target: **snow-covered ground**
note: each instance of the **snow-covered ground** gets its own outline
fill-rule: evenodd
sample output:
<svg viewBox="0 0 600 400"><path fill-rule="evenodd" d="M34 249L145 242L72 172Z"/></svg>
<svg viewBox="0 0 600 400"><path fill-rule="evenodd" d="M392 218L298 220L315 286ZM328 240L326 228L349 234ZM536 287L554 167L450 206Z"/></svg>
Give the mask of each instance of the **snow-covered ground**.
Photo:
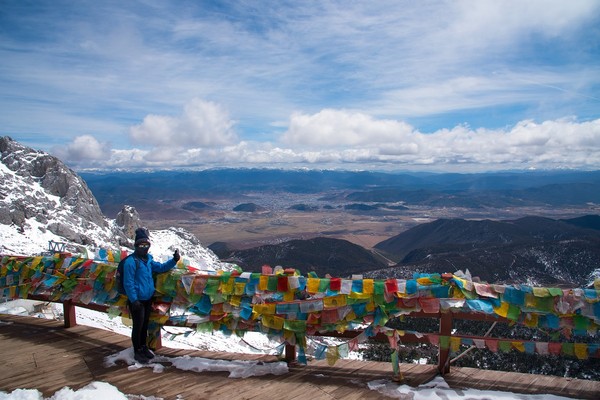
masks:
<svg viewBox="0 0 600 400"><path fill-rule="evenodd" d="M172 228L162 230L150 231L151 248L150 252L157 261L164 262L171 258L175 249L179 249L184 263L198 270L210 273L216 270L232 270L233 265L221 262L211 250L205 247L191 234L180 228ZM16 227L0 224L0 255L14 255L31 256L40 254L48 250L48 241L65 242L64 238L56 235L45 229L40 229L41 225L32 218L25 226L23 232L19 232ZM77 255L87 258L98 258L99 249L67 243L70 248L85 249L85 253ZM114 251L122 249L110 248ZM130 253L133 249L125 249Z"/></svg>
<svg viewBox="0 0 600 400"><path fill-rule="evenodd" d="M210 333L196 331L188 328L164 327L162 331L162 344L166 347L179 349L202 350L218 352L231 352L249 354L276 354L281 343L270 340L263 334L252 332L246 333L243 338L233 335L229 337L218 331ZM110 318L107 314L82 308L76 306L76 316L78 324L104 329L128 336L131 335L130 320L119 317ZM60 308L62 305L53 305Z"/></svg>
<svg viewBox="0 0 600 400"><path fill-rule="evenodd" d="M134 362L132 348L128 348L105 358L105 366L110 367L120 360L128 365L128 370L135 370L141 368L152 368L154 373L162 373L164 368L162 362L169 362L176 368L187 371L228 371L230 378L244 378L269 374L278 375L289 373L285 362L263 363L248 361L234 361L212 360L199 357L169 357L157 355L155 362L144 365ZM401 385L388 379L376 380L368 383L369 389L380 393L382 398L424 400L505 400L511 399L532 400L567 400L567 398L551 395L524 395L507 392L487 391L472 389L461 390L450 388L441 376L416 388L405 385ZM167 347L250 353L276 353L280 348L280 343L272 340L259 333L248 333L242 338L225 336L219 332L209 333L193 332L182 334L188 330L167 327L168 332L163 332L163 345ZM94 400L98 399L151 400L159 400L159 397L122 393L115 387L105 382L93 382L83 388L76 390L66 387L58 391L50 398L46 398L36 389L18 389L9 393L0 391L0 400ZM129 336L130 329L120 317L111 318L106 314L76 307L77 323L107 330ZM46 307L40 306L40 302L17 300L0 304L0 313L9 314L36 315L40 317L54 318L61 315L63 307L59 304L52 304Z"/></svg>

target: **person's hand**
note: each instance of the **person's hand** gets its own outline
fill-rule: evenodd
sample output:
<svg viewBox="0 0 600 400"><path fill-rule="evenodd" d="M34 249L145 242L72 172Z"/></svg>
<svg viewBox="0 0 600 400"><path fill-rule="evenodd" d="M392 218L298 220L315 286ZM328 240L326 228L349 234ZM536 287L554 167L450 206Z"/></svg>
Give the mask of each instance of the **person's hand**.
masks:
<svg viewBox="0 0 600 400"><path fill-rule="evenodd" d="M176 263L180 260L180 256L179 251L180 250L176 249L173 255L173 259L174 259Z"/></svg>
<svg viewBox="0 0 600 400"><path fill-rule="evenodd" d="M138 300L137 300L132 303L131 304L131 310L132 312L136 311L140 311L143 307L143 304Z"/></svg>

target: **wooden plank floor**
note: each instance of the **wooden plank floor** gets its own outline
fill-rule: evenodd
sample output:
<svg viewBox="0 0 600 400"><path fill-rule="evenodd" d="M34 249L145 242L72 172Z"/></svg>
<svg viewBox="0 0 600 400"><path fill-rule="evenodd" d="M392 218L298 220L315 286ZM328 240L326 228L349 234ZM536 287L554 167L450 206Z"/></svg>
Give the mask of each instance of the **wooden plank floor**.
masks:
<svg viewBox="0 0 600 400"><path fill-rule="evenodd" d="M310 362L307 366L291 365L287 374L278 376L270 375L238 379L228 378L228 373L210 371L199 373L168 367L161 373L154 373L150 367L130 371L124 363L108 368L104 366L104 358L131 346L129 338L109 331L83 326L66 329L57 321L9 315L0 315L0 334L0 361L3 372L0 376L0 391L9 392L18 388L36 388L47 398L63 387L80 388L94 381L108 382L127 394L161 397L165 399L256 399L275 398L320 400L325 399L382 399L381 393L367 389L367 382L392 378L390 363L349 360L340 360L332 367L324 360ZM536 394L553 394L582 399L600 399L600 382L525 374L454 367L444 378L452 388L472 388ZM259 360L265 362L277 361L275 357L267 356L183 350L164 348L157 353L172 357L186 355L225 360ZM434 365L401 364L406 384L414 386L427 382L437 375Z"/></svg>

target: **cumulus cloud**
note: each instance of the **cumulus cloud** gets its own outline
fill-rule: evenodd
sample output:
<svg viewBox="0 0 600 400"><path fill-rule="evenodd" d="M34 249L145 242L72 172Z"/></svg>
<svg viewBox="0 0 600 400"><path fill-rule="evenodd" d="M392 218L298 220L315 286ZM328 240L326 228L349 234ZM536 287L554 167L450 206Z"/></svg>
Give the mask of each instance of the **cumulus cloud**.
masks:
<svg viewBox="0 0 600 400"><path fill-rule="evenodd" d="M184 147L213 147L231 144L237 140L237 136L233 129L234 122L229 117L223 107L216 103L199 99L194 99L185 105L183 112L180 116L175 117L166 115L149 115L145 117L142 123L130 129L130 138L134 143L159 147L163 146Z"/></svg>
<svg viewBox="0 0 600 400"><path fill-rule="evenodd" d="M379 120L364 114L338 110L325 110L314 115L297 114L291 118L294 122L279 142L242 141L225 146L183 148L175 151L145 150L113 150L108 164L120 167L171 167L254 166L286 167L303 166L345 168L412 169L428 169L464 172L488 170L535 168L575 168L596 169L600 167L600 119L581 122L573 118L546 121L539 123L532 120L524 120L511 127L493 130L482 128L474 129L466 125L459 125L451 129L443 129L428 133L419 132L401 121Z"/></svg>
<svg viewBox="0 0 600 400"><path fill-rule="evenodd" d="M282 138L282 142L291 145L327 147L362 146L371 146L375 143L388 143L402 140L412 132L412 127L404 122L392 120L378 120L368 115L358 112L351 112L342 110L325 109L315 114L310 115L295 113L291 116L289 128Z"/></svg>
<svg viewBox="0 0 600 400"><path fill-rule="evenodd" d="M324 110L313 115L295 114L291 118L289 130L282 135L282 142L303 149L294 152L298 158L303 158L305 162L321 161L325 160L356 163L369 162L424 165L435 164L442 166L466 164L479 164L483 167L494 165L504 165L508 168L529 165L597 168L600 163L600 120L578 122L574 117L538 123L532 120L524 120L511 127L503 129L473 129L465 125L459 125L451 129L441 129L431 133L420 132L404 122L391 120L379 120L364 114L345 111Z"/></svg>
<svg viewBox="0 0 600 400"><path fill-rule="evenodd" d="M96 164L101 161L110 158L110 143L102 143L93 136L91 135L83 135L74 138L72 142L62 147L54 147L52 151L56 156L75 165L80 164Z"/></svg>
<svg viewBox="0 0 600 400"><path fill-rule="evenodd" d="M579 123L571 118L538 123L530 120L522 121L510 128L493 130L480 128L474 130L464 126L458 126L451 130L440 130L430 134L419 134L423 144L418 156L424 158L430 158L433 162L444 164L466 163L481 164L482 166L499 164L512 168L527 166L554 167L576 167L597 168L600 161L600 120Z"/></svg>

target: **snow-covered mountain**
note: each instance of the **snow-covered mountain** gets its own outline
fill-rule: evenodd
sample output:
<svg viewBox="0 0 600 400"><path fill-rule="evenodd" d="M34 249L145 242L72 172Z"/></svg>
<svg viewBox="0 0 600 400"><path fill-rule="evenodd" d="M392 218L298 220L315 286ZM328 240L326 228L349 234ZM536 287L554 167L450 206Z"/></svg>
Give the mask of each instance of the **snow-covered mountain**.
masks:
<svg viewBox="0 0 600 400"><path fill-rule="evenodd" d="M155 259L163 262L171 257L175 249L179 249L185 264L202 271L229 270L235 267L232 264L221 262L215 254L209 249L203 246L199 240L192 234L181 228L176 228L172 227L164 230L150 230L150 240L152 244L150 251L153 255Z"/></svg>
<svg viewBox="0 0 600 400"><path fill-rule="evenodd" d="M57 158L43 152L26 147L8 137L1 137L0 142L0 220L2 227L0 251L4 253L37 253L47 249L49 239L71 243L76 251L81 246L93 248L102 244L116 248L127 243L126 237L114 222L105 218L96 200L84 181Z"/></svg>
<svg viewBox="0 0 600 400"><path fill-rule="evenodd" d="M7 137L0 137L0 254L21 255L36 255L48 250L49 241L66 243L66 251L82 254L91 258L97 255L99 249L131 249L134 229L142 225L134 208L125 205L115 221L104 216L94 196L83 179L60 160L44 152L29 148ZM159 231L149 231L152 244L151 252L157 260L167 260L178 247L183 258L191 266L201 270L231 269L230 265L219 261L218 257L210 250L204 247L194 235L180 228L172 228Z"/></svg>

